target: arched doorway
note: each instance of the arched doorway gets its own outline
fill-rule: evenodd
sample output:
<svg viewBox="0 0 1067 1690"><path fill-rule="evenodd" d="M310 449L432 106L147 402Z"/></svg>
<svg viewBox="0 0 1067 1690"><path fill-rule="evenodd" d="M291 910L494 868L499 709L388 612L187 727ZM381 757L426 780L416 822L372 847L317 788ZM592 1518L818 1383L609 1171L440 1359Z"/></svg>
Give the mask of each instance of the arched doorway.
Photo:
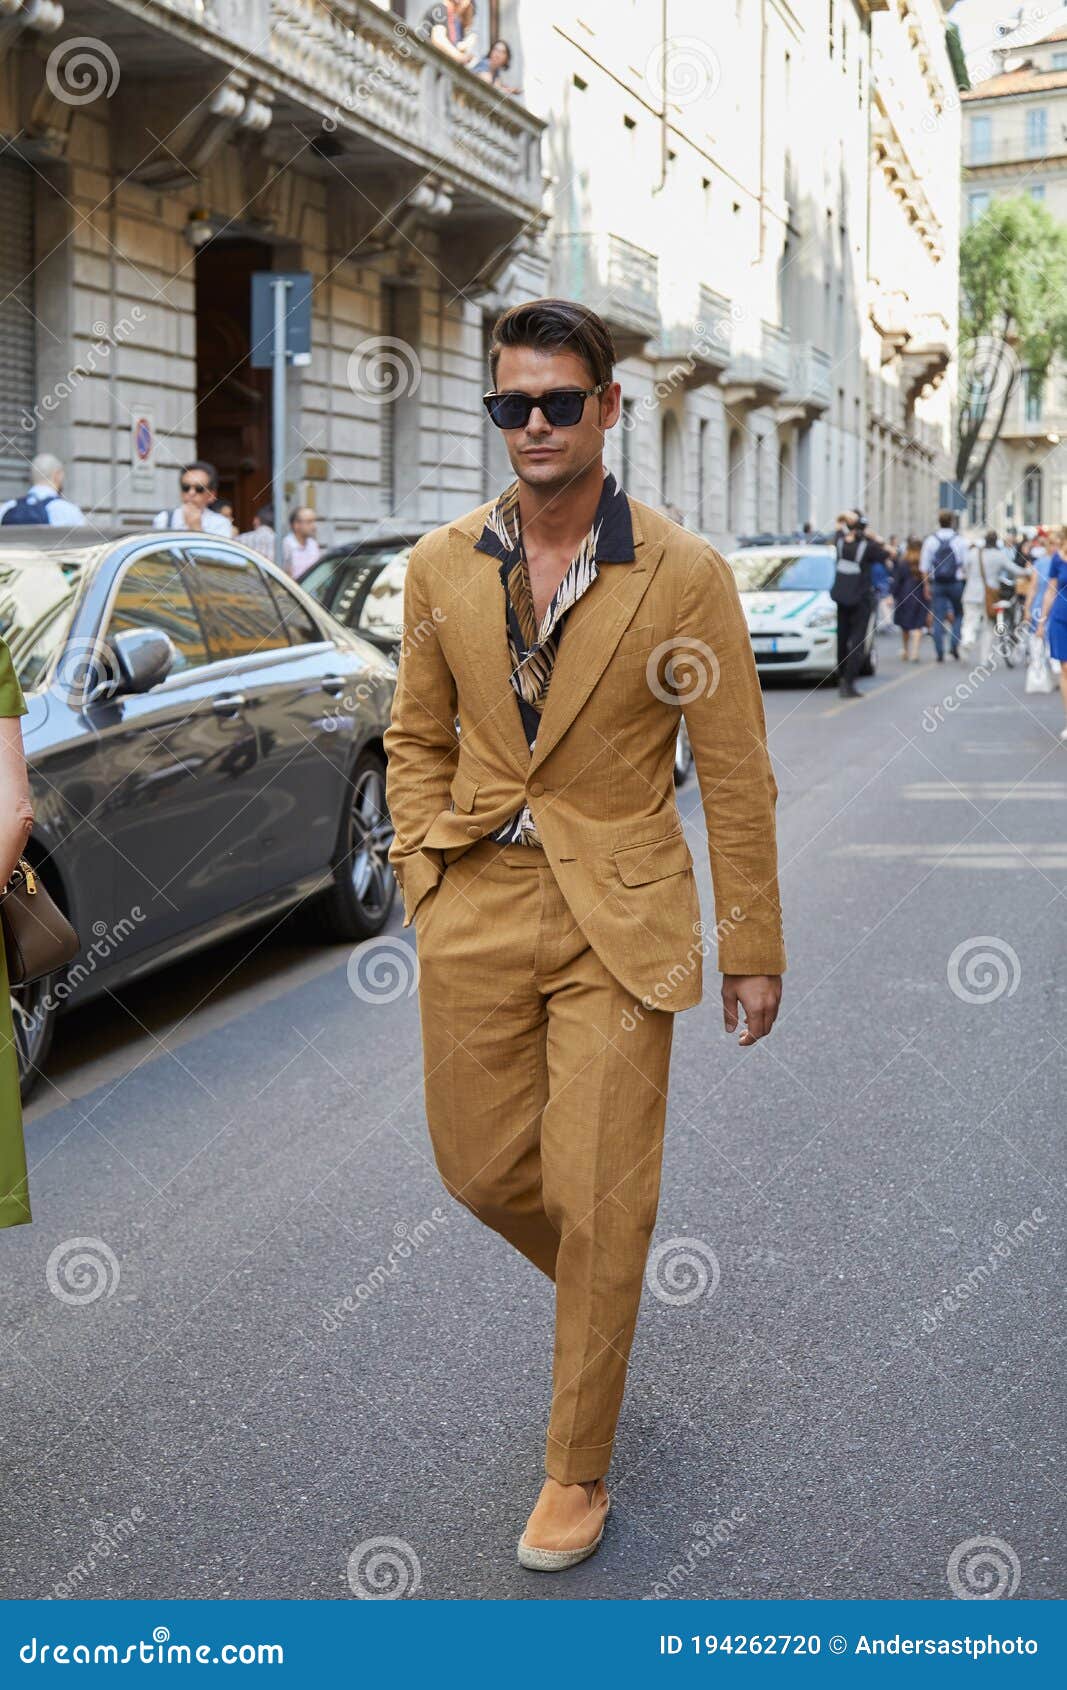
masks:
<svg viewBox="0 0 1067 1690"><path fill-rule="evenodd" d="M1024 526L1039 526L1042 521L1043 495L1043 473L1040 465L1030 464L1025 468L1023 476L1022 497L1023 514L1022 518Z"/></svg>
<svg viewBox="0 0 1067 1690"><path fill-rule="evenodd" d="M742 529L744 502L744 448L742 431L737 426L729 430L727 460L727 529L735 535Z"/></svg>
<svg viewBox="0 0 1067 1690"><path fill-rule="evenodd" d="M270 247L245 239L215 239L198 251L195 260L196 307L197 455L214 464L219 472L219 500L233 502L239 531L250 529L253 510L271 499L270 370L252 368L249 361L251 326L251 273L272 268Z"/></svg>
<svg viewBox="0 0 1067 1690"><path fill-rule="evenodd" d="M793 519L793 512L795 508L795 495L791 448L788 442L782 442L779 449L778 468L777 530L780 535L792 532L796 525Z"/></svg>

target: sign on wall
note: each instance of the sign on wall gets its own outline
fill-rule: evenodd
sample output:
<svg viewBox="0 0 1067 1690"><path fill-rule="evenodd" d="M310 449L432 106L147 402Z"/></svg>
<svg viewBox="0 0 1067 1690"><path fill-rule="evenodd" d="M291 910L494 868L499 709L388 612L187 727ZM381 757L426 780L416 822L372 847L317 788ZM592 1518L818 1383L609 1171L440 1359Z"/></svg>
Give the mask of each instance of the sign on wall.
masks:
<svg viewBox="0 0 1067 1690"><path fill-rule="evenodd" d="M157 439L154 421L154 411L147 407L135 407L131 413L130 431L131 467L131 482L134 489L151 490L154 485L155 458Z"/></svg>

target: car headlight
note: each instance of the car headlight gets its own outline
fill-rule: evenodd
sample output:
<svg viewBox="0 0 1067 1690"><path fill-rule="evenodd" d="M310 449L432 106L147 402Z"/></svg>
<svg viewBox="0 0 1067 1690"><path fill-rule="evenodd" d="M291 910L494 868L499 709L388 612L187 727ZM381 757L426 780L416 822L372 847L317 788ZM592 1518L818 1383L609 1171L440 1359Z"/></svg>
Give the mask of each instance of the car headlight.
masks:
<svg viewBox="0 0 1067 1690"><path fill-rule="evenodd" d="M836 609L827 608L814 612L808 619L808 627L813 628L828 628L835 627L837 622L837 614Z"/></svg>

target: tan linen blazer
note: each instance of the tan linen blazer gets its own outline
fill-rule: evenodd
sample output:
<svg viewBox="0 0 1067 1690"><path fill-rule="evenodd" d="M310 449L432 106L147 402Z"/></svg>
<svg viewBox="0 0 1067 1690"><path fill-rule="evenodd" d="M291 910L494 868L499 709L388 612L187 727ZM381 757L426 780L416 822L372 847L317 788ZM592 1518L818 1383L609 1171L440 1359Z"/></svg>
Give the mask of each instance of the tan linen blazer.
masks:
<svg viewBox="0 0 1067 1690"><path fill-rule="evenodd" d="M568 612L533 754L527 746L511 675L499 559L477 550L489 504L426 536L413 549L406 576L404 638L391 724L386 734L387 794L396 837L389 853L403 892L406 926L457 854L494 831L527 800L553 871L576 922L609 972L640 1000L655 1008L682 1010L701 998L703 957L717 941L719 969L736 974L779 974L785 968L776 862L774 779L767 750L763 704L749 636L732 573L718 552L650 508L630 499L635 561L599 564L599 577ZM682 711L693 749L706 824L716 912L715 933L705 931L673 785L674 745Z"/></svg>

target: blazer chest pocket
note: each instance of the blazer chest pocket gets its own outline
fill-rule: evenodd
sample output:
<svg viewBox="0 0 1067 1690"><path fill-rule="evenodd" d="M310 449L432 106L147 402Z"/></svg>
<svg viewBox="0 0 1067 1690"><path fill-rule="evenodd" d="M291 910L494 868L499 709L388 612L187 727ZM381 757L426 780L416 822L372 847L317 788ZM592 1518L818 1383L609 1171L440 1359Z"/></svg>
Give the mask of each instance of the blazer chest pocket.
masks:
<svg viewBox="0 0 1067 1690"><path fill-rule="evenodd" d="M453 778L450 791L453 808L458 811L469 814L474 810L479 785L460 769Z"/></svg>
<svg viewBox="0 0 1067 1690"><path fill-rule="evenodd" d="M626 667L641 666L647 664L653 650L654 628L652 624L629 629L623 634L614 651L611 663Z"/></svg>
<svg viewBox="0 0 1067 1690"><path fill-rule="evenodd" d="M692 866L692 857L684 833L677 832L663 838L616 849L612 855L621 880L628 886L638 886L664 879L689 870Z"/></svg>

